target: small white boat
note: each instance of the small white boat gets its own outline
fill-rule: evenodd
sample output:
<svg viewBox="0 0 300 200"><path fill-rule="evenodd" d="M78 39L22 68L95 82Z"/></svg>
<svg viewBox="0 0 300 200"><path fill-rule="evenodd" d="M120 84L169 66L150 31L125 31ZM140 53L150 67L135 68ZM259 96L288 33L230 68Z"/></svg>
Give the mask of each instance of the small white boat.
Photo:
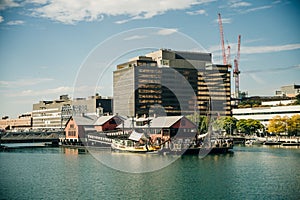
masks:
<svg viewBox="0 0 300 200"><path fill-rule="evenodd" d="M245 145L253 145L254 144L254 140L247 140L245 143Z"/></svg>

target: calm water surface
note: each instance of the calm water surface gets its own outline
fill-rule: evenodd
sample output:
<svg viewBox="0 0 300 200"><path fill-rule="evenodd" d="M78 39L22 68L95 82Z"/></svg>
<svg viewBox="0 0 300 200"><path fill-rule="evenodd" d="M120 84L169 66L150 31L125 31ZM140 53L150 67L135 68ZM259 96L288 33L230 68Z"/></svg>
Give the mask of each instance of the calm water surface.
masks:
<svg viewBox="0 0 300 200"><path fill-rule="evenodd" d="M233 154L221 155L210 155L201 159L195 156L188 156L180 158L164 169L148 173L136 174L121 172L110 168L102 164L89 154L78 154L77 150L58 148L28 149L16 150L9 152L0 152L0 199L300 199L300 148L294 148L250 147L235 146Z"/></svg>

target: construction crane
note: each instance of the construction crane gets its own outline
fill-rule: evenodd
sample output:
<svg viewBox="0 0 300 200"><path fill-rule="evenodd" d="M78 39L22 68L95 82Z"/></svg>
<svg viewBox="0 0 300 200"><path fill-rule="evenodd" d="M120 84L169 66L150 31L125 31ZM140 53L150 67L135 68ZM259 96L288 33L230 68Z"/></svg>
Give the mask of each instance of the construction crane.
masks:
<svg viewBox="0 0 300 200"><path fill-rule="evenodd" d="M218 21L219 25L220 33L221 40L222 50L223 64L226 65L227 65L226 53L225 51L224 38L223 29L221 15L222 14L218 13Z"/></svg>
<svg viewBox="0 0 300 200"><path fill-rule="evenodd" d="M239 99L240 95L239 94L239 73L240 75L239 66L240 52L241 36L240 34L238 37L238 38L237 56L236 57L234 60L234 65L233 76L235 79L235 98L238 99Z"/></svg>
<svg viewBox="0 0 300 200"><path fill-rule="evenodd" d="M232 67L231 62L231 56L230 58L231 54L231 48L227 40L227 54L226 61L228 65L229 69L230 68Z"/></svg>

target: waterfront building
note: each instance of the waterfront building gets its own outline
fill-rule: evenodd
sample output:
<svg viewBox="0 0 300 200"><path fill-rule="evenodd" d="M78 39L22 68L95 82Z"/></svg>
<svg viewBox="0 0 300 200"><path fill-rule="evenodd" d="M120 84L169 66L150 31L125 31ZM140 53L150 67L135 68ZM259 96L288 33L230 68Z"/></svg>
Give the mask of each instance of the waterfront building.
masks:
<svg viewBox="0 0 300 200"><path fill-rule="evenodd" d="M0 121L0 129L3 130L8 130L25 131L29 131L32 127L32 114L30 113L25 113L20 115L15 119L11 119L8 117L7 116L2 118Z"/></svg>
<svg viewBox="0 0 300 200"><path fill-rule="evenodd" d="M110 115L108 116L103 116L99 117L93 125L94 125L96 131L98 132L102 132L114 130L116 129L118 125L122 124L124 118L121 117L116 115Z"/></svg>
<svg viewBox="0 0 300 200"><path fill-rule="evenodd" d="M66 124L66 126L64 130L65 132L65 139L68 141L72 143L74 142L85 141L85 132L90 131L96 131L93 124L95 123L97 119L97 115L93 114L95 115L91 115L73 116L71 117Z"/></svg>
<svg viewBox="0 0 300 200"><path fill-rule="evenodd" d="M300 85L293 84L293 85L282 86L279 91L276 91L276 96L290 97L294 97L299 94L300 94Z"/></svg>
<svg viewBox="0 0 300 200"><path fill-rule="evenodd" d="M122 129L126 132L130 133L133 129L139 132L144 133L151 138L152 141L158 141L156 140L164 141L168 141L170 138L175 139L190 139L190 140L194 139L197 132L197 126L190 120L183 116L160 116L156 117L151 117L129 118L123 122L125 123L120 125L116 128Z"/></svg>
<svg viewBox="0 0 300 200"><path fill-rule="evenodd" d="M176 51L165 49L160 49L158 51L134 58L124 64L119 64L113 74L114 113L116 113L127 116L158 115L164 115L173 116L193 114L197 110L201 115L206 115L208 110L208 102L213 101L215 114L222 115L231 115L230 98L230 72L227 65L216 65L212 64L211 54L207 53Z"/></svg>
<svg viewBox="0 0 300 200"><path fill-rule="evenodd" d="M69 99L68 95L61 95L58 100L44 101L40 101L39 103L33 104L32 119L33 117L33 129L47 130L56 131L60 131L64 129L67 121L69 120L71 116L81 116L82 114L89 115L95 115L100 116L106 114L106 115L112 113L112 99L108 97L104 98L96 94L95 96L91 96L87 98L77 98L73 100Z"/></svg>
<svg viewBox="0 0 300 200"><path fill-rule="evenodd" d="M269 101L265 101L261 102L261 105L264 106L279 106L286 105L290 105L294 104L296 100L294 99L292 100L285 100Z"/></svg>
<svg viewBox="0 0 300 200"><path fill-rule="evenodd" d="M63 111L66 107L70 107L71 105L71 101L68 96L69 95L61 95L59 99L58 100L44 101L40 101L39 103L33 104L32 116L33 124L32 128L34 129L45 130L53 130L58 131L63 129L66 123L71 116L70 112L62 114L62 109Z"/></svg>
<svg viewBox="0 0 300 200"><path fill-rule="evenodd" d="M234 109L232 110L233 116L234 117L239 120L242 119L253 119L258 120L266 127L268 126L269 120L276 116L284 117L285 116L290 117L297 114L300 114L300 105L292 105L288 106L265 106L261 107L243 108Z"/></svg>
<svg viewBox="0 0 300 200"><path fill-rule="evenodd" d="M90 115L84 114L80 116L72 116L68 121L64 130L65 130L65 135L66 135L65 139L70 142L86 142L88 132L89 133L102 132L115 130L117 126L121 124L123 120L124 119L116 115L102 116L98 117L98 116L94 114Z"/></svg>

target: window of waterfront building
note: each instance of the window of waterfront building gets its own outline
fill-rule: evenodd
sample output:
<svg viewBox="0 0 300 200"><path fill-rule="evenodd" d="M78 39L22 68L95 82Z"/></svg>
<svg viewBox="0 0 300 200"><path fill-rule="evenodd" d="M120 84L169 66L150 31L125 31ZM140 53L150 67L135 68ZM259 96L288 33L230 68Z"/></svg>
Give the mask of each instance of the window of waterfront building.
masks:
<svg viewBox="0 0 300 200"><path fill-rule="evenodd" d="M68 131L68 136L76 136L76 131Z"/></svg>

